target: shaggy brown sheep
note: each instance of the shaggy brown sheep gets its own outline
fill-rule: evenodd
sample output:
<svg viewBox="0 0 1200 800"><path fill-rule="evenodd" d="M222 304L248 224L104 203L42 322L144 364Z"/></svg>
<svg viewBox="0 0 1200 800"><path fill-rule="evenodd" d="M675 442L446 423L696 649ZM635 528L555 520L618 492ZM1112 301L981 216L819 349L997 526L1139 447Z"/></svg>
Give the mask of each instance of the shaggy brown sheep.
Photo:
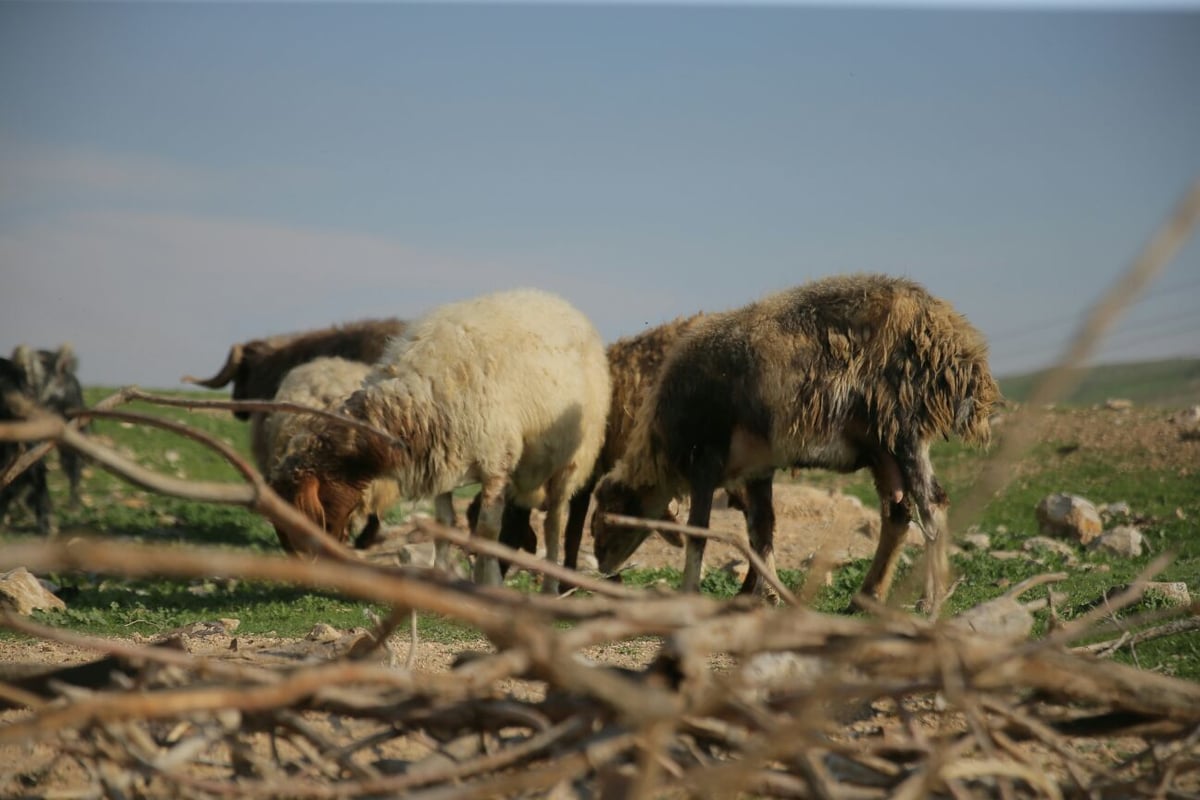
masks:
<svg viewBox="0 0 1200 800"><path fill-rule="evenodd" d="M934 476L928 453L931 440L953 434L981 444L989 437L988 415L1000 392L988 369L985 340L959 313L912 281L877 274L823 279L771 296L743 308L708 317L671 350L656 386L641 408L622 461L598 483L592 526L600 569L611 572L633 553L649 532L618 528L605 522L606 511L656 519L673 496L690 494L689 525L708 527L713 494L718 487L743 485L753 513L747 512L752 545L773 570L772 474L779 467L818 467L848 472L866 467L872 471L881 505L882 529L878 549L861 591L878 599L888 595L900 544L911 519L922 525L933 543L938 575L945 572L944 511L949 501ZM688 538L683 586L692 591L698 590L705 540ZM756 590L762 578L752 571L743 590ZM926 590L939 596L942 588L935 584Z"/></svg>

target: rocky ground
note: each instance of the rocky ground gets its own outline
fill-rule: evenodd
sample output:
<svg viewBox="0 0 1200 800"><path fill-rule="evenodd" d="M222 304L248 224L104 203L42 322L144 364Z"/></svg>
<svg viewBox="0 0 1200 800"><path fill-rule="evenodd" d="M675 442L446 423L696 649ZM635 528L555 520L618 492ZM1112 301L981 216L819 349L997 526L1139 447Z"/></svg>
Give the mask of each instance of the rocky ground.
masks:
<svg viewBox="0 0 1200 800"><path fill-rule="evenodd" d="M847 495L782 479L775 489L777 523L776 556L779 567L801 568L814 561L833 565L872 555L878 531L878 511ZM1046 420L1039 440L1059 443L1069 453L1095 454L1124 461L1131 470L1149 467L1182 470L1181 474L1195 474L1199 443L1181 435L1179 425L1160 416L1101 409L1081 414L1054 415ZM365 631L317 630L307 639L281 639L241 635L210 620L182 631L183 641L189 652L216 657L228 662L261 665L296 663L304 660L326 658L344 649ZM0 745L0 796L26 796L35 788L30 776L36 776L36 793L52 788L76 787L90 779L56 745L34 744ZM0 667L7 679L51 666L63 666L95 658L95 652L55 642L0 640ZM482 639L476 642L448 644L420 641L411 656L415 670L426 672L446 671L462 650L488 648ZM658 644L648 641L594 648L588 656L626 667L640 667L653 657ZM652 536L634 556L630 563L642 568L682 565L682 550ZM705 562L717 568L744 569L741 555L728 545L710 541ZM401 630L377 657L402 665L411 658L407 636ZM713 528L739 534L745 529L741 513L721 506L714 511ZM27 710L0 711L0 725L28 716ZM914 530L910 542L919 545L922 537ZM408 758L413 754L397 751L391 757ZM719 659L712 664L717 670L725 666ZM1120 741L1106 745L1120 751ZM520 691L539 691L529 685ZM585 540L585 566L589 554Z"/></svg>

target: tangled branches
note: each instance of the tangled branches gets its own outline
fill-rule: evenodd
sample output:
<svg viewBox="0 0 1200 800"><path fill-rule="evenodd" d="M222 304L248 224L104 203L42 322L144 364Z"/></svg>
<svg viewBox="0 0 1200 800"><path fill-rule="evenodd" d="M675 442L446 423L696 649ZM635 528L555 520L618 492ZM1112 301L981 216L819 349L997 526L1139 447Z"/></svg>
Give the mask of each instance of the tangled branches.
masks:
<svg viewBox="0 0 1200 800"><path fill-rule="evenodd" d="M1097 658L1126 639L1072 647L1098 631L1099 611L1036 640L1005 633L1008 620L1029 612L1014 593L956 620L925 620L879 606L867 618L824 615L799 605L769 608L747 598L729 601L622 589L426 522L427 533L567 580L587 591L561 600L466 584L434 571L369 563L337 544L277 497L236 453L186 426L111 409L125 400L162 400L130 389L84 413L167 427L207 443L232 463L246 483L233 485L181 481L148 472L56 417L31 412L28 422L0 425L0 439L50 439L83 452L105 468L151 491L248 507L286 529L305 559L200 548L162 548L104 540L18 544L0 550L0 569L266 580L331 591L394 609L376 632L347 637L318 660L248 658L243 648L202 652L91 639L3 614L0 625L25 634L93 650L104 657L88 665L0 681L0 703L10 707L0 728L0 793L22 793L64 764L74 770L60 797L410 798L740 796L848 798L1133 796L1179 798L1200 794L1200 686ZM443 615L477 630L491 650L459 656L449 669L414 669L389 661L385 637L412 610ZM614 649L642 642L649 656L635 665L610 663ZM1163 636L1196 629L1196 606L1159 629ZM1138 599L1137 584L1107 611Z"/></svg>
<svg viewBox="0 0 1200 800"><path fill-rule="evenodd" d="M800 606L769 609L754 601L659 595L597 581L426 521L421 526L468 549L502 555L531 570L560 571L588 595L556 599L464 583L432 570L371 564L328 540L300 517L294 534L321 557L301 559L204 548L177 549L84 539L13 545L0 552L0 569L21 565L39 571L274 581L324 590L393 607L392 619L374 633L348 637L320 660L266 663L241 649L205 653L90 639L4 614L0 624L29 635L94 649L105 657L86 665L0 683L0 701L19 708L0 729L0 750L27 781L70 761L87 776L80 796L353 798L397 795L422 798L521 796L644 797L675 789L697 796L855 797L997 794L1004 797L1105 793L1174 796L1195 786L1199 777L1200 687L1071 651L1071 641L1092 631L1091 617L1038 641L996 635L988 616L1021 614L1017 595L1034 587L1034 581L962 619L930 622L879 606L873 618L830 617ZM164 482L58 420L35 416L19 436L54 436L88 453L106 468L163 492L243 504L277 521L290 512L235 453L195 431L183 431L222 452L249 481L244 487ZM493 650L460 659L448 670L417 670L387 662L382 640L409 610L444 615L477 629ZM1124 733L1141 748L1126 760L1100 757L1079 742ZM611 648L651 639L649 658L634 667L605 663ZM59 756L46 764L19 754L47 742ZM1115 607L1137 599L1136 589L1112 601Z"/></svg>

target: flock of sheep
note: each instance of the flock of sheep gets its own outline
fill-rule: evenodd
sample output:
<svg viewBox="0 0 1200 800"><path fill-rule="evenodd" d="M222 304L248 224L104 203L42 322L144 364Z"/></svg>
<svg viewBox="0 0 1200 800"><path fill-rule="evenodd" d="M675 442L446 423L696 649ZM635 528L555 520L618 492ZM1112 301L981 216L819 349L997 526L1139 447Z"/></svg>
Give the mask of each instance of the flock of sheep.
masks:
<svg viewBox="0 0 1200 800"><path fill-rule="evenodd" d="M530 509L543 508L546 557L557 561L564 530L566 566L576 566L590 499L597 499L591 529L601 571L615 571L651 532L609 525L606 513L669 519L672 499L690 499L689 525L707 527L715 490L726 487L744 512L751 545L773 571L772 478L778 468L818 467L840 471L871 470L878 491L882 523L880 541L862 591L878 600L886 597L905 531L911 521L922 527L943 562L946 495L933 475L928 446L938 436L985 442L999 390L988 369L985 339L963 316L910 280L878 275L831 277L773 295L739 309L669 322L607 347L585 315L554 295L533 289L502 292L439 307L418 321L379 320L234 345L222 370L210 379L184 379L213 389L232 384L234 399L274 399L339 411L385 432L388 437L317 415L250 413L254 457L276 491L338 540L368 542L378 534L381 515L399 498L433 498L439 522L455 524L451 491L470 482L482 487L468 514L473 534L533 551L537 543L529 523ZM705 540L687 538L683 588L698 590ZM473 564L476 582L498 583L504 565L482 556ZM751 569L742 591L762 591L764 579ZM556 581L544 579L543 591L558 591ZM450 553L441 546L437 561L444 566Z"/></svg>

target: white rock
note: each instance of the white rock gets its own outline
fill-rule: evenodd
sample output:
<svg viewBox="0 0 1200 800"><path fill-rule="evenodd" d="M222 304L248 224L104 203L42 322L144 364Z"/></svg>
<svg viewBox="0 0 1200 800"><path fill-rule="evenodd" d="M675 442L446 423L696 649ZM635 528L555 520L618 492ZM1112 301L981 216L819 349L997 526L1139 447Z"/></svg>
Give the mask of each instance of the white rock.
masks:
<svg viewBox="0 0 1200 800"><path fill-rule="evenodd" d="M991 545L990 537L987 533L976 532L965 535L962 539L964 546L971 550L986 551L990 549Z"/></svg>
<svg viewBox="0 0 1200 800"><path fill-rule="evenodd" d="M326 643L335 641L339 639L341 635L337 629L325 623L316 623L312 629L305 638L311 641L322 643Z"/></svg>
<svg viewBox="0 0 1200 800"><path fill-rule="evenodd" d="M1035 513L1042 533L1061 537L1071 538L1086 546L1102 533L1102 522L1099 512L1091 502L1081 497L1062 493L1058 493L1047 496L1039 503Z"/></svg>
<svg viewBox="0 0 1200 800"><path fill-rule="evenodd" d="M1115 410L1122 411L1132 409L1134 404L1131 400L1122 398L1110 398L1106 400L1105 407L1109 410Z"/></svg>
<svg viewBox="0 0 1200 800"><path fill-rule="evenodd" d="M42 610L46 609L61 610L66 608L65 602L48 591L26 567L20 567L0 575L0 606L11 609L22 615L29 615L35 610Z"/></svg>
<svg viewBox="0 0 1200 800"><path fill-rule="evenodd" d="M1014 598L1003 596L974 607L949 620L949 625L960 630L1012 641L1022 640L1028 637L1034 625L1033 611L1045 605L1044 601L1025 604Z"/></svg>
<svg viewBox="0 0 1200 800"><path fill-rule="evenodd" d="M1093 541L1090 545L1090 549L1097 550L1124 557L1137 557L1142 555L1145 545L1145 539L1141 531L1137 527L1125 525L1116 527L1104 533Z"/></svg>
<svg viewBox="0 0 1200 800"><path fill-rule="evenodd" d="M1131 509L1128 503L1124 501L1119 501L1102 505L1098 508L1101 514L1107 516L1129 516L1131 513Z"/></svg>
<svg viewBox="0 0 1200 800"><path fill-rule="evenodd" d="M1177 413L1170 418L1170 421L1184 428L1195 428L1200 427L1200 405L1195 405Z"/></svg>
<svg viewBox="0 0 1200 800"><path fill-rule="evenodd" d="M1160 596L1173 606L1187 606L1191 604L1191 599L1187 584L1183 582L1149 582L1145 585L1147 594L1153 593Z"/></svg>
<svg viewBox="0 0 1200 800"><path fill-rule="evenodd" d="M1026 539L1022 544L1022 550L1029 552L1039 548L1049 550L1064 557L1068 566L1074 566L1078 561L1074 548L1065 542L1045 537L1039 536Z"/></svg>
<svg viewBox="0 0 1200 800"><path fill-rule="evenodd" d="M406 544L401 547L399 554L400 563L420 567L433 568L435 560L435 547L433 541Z"/></svg>

